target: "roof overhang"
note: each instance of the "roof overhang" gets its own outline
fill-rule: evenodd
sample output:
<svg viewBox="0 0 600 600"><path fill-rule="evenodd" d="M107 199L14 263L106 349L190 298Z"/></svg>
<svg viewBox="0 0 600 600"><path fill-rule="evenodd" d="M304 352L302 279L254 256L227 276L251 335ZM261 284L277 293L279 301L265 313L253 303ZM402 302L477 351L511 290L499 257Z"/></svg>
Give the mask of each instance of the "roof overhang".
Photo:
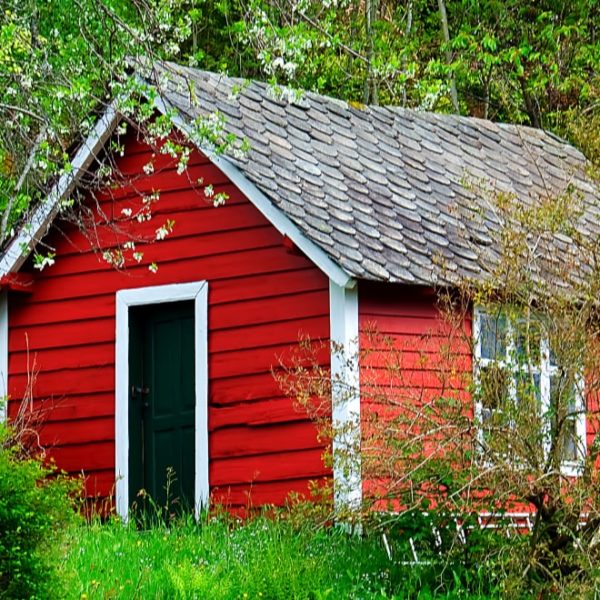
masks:
<svg viewBox="0 0 600 600"><path fill-rule="evenodd" d="M0 278L18 271L24 263L37 244L41 241L58 212L63 201L74 191L82 177L110 137L118 124L120 117L114 102L109 104L86 139L76 152L71 162L71 171L62 173L46 198L35 208L29 221L22 225L16 236L11 240L6 249L0 258Z"/></svg>
<svg viewBox="0 0 600 600"><path fill-rule="evenodd" d="M112 102L106 109L72 159L70 172L62 174L45 199L33 212L30 220L22 226L15 238L10 242L0 258L0 278L19 270L35 247L42 239L58 213L62 203L76 188L83 175L109 139L122 118L116 102ZM214 165L218 167L280 233L288 238L332 281L337 285L344 288L353 288L357 281L349 275L316 244L311 240L252 182L225 156L217 155L213 150L194 144ZM171 107L167 106L158 92L151 101L156 109L162 114L169 115L174 126L192 141L191 128Z"/></svg>

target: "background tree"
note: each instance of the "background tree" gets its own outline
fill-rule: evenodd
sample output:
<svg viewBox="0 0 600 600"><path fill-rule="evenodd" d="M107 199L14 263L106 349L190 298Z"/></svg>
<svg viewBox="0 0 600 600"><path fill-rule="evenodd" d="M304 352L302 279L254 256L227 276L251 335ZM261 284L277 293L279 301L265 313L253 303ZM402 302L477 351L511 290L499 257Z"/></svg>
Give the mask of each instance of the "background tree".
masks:
<svg viewBox="0 0 600 600"><path fill-rule="evenodd" d="M31 203L40 200L58 173L65 168L74 142L89 131L98 107L134 85L128 74L155 59L169 59L203 68L274 81L362 103L398 104L419 109L454 112L548 128L576 142L591 155L600 112L600 48L599 37L600 9L598 1L540 2L448 0L439 3L431 0L374 0L364 3L353 0L229 0L223 3L212 0L53 0L49 2L7 0L0 15L0 206L0 239L4 240Z"/></svg>

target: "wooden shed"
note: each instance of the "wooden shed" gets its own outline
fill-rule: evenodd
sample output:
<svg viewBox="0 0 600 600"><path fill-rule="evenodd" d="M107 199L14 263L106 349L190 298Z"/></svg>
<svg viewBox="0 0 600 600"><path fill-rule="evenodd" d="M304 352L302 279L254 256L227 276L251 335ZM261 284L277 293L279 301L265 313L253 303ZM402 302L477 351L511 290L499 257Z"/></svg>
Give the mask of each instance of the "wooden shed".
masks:
<svg viewBox="0 0 600 600"><path fill-rule="evenodd" d="M432 288L455 276L479 276L494 257L493 222L466 217L479 200L464 178L484 179L524 197L541 193L549 184L560 189L568 179L590 196L581 153L543 131L473 119L386 107L359 107L309 92L294 98L263 84L166 64L157 67L166 77L153 101L157 114L170 114L179 133L195 146L183 171L174 159L147 145L132 126L120 139L121 153L111 153L121 177L86 203L97 229L91 234L61 220L60 207L89 169L97 169L124 116L111 104L73 157L73 172L64 175L5 250L0 261L0 375L8 399L8 417L15 414L23 397L48 408L40 438L60 468L85 475L87 495L105 497L115 493L118 512L125 515L139 488L160 496L167 468L174 469L179 494L197 507L211 499L233 506L283 502L290 492L307 493L310 480L333 476L344 503L359 501L363 483L359 472L329 471L322 463L323 446L312 423L281 393L271 368L287 360L302 335L356 349L362 331L373 323L384 333L416 346L440 324ZM195 143L198 120L219 113L224 132L249 141L249 152L217 154ZM321 364L360 385L360 365L351 367L324 351ZM56 253L56 263L39 271L29 253L41 243ZM343 422L361 413L360 395L334 410L334 418Z"/></svg>

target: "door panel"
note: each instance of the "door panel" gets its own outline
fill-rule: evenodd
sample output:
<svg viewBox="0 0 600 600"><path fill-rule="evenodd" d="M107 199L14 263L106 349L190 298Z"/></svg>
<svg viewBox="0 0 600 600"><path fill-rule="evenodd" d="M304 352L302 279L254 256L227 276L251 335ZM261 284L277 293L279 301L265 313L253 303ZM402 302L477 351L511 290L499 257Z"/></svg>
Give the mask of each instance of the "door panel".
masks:
<svg viewBox="0 0 600 600"><path fill-rule="evenodd" d="M130 409L130 462L129 467L130 497L133 501L142 487L159 506L166 506L167 500L171 510L178 512L178 508L192 508L194 504L194 417L195 405L194 332L194 306L192 301L134 307L130 312L130 378L131 386Z"/></svg>

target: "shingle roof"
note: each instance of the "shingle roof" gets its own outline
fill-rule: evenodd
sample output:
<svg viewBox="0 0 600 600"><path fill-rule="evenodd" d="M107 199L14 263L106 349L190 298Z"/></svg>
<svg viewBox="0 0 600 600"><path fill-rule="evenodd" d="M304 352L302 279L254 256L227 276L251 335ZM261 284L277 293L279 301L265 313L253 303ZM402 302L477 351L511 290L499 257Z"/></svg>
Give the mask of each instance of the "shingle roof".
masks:
<svg viewBox="0 0 600 600"><path fill-rule="evenodd" d="M489 187L516 195L527 203L574 185L586 205L579 224L587 235L600 235L600 195L585 175L585 159L579 151L551 134L528 127L496 124L485 120L415 111L396 107L362 107L306 91L298 98L281 97L268 85L172 65L159 67L162 76L159 88L163 100L190 121L218 110L225 118L226 131L249 141L250 151L243 156L228 156L246 176L313 241L351 276L369 280L429 284L461 277L477 277L499 258L494 236L500 226L484 189Z"/></svg>

